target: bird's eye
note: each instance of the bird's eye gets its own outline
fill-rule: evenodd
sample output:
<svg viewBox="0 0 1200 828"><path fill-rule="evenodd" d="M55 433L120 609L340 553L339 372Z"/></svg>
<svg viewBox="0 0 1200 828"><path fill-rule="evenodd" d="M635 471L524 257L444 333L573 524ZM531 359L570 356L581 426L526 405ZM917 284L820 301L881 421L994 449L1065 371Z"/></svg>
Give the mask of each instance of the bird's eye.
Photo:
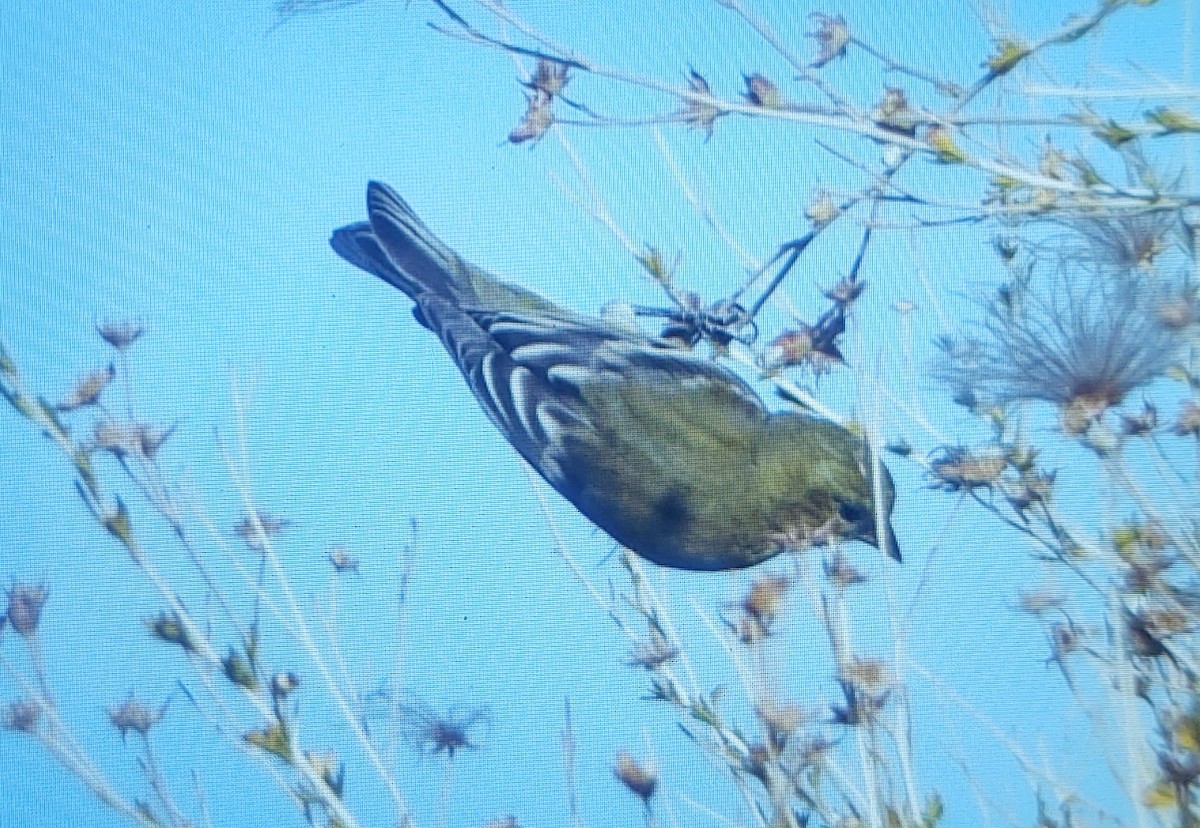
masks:
<svg viewBox="0 0 1200 828"><path fill-rule="evenodd" d="M865 506L860 504L841 502L838 507L839 516L848 524L853 525L859 525L873 518L871 510Z"/></svg>

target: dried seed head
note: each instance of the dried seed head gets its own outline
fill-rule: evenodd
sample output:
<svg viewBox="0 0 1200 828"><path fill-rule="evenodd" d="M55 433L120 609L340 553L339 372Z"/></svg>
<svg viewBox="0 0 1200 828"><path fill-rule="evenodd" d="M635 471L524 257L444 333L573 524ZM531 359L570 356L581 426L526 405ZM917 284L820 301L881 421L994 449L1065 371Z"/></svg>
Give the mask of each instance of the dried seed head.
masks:
<svg viewBox="0 0 1200 828"><path fill-rule="evenodd" d="M867 281L851 277L845 277L831 288L823 291L823 295L842 307L847 307L855 301L860 296L867 286Z"/></svg>
<svg viewBox="0 0 1200 828"><path fill-rule="evenodd" d="M764 372L772 373L784 368L800 365L810 359L814 353L813 331L807 325L803 327L785 330L767 345L760 359L761 366Z"/></svg>
<svg viewBox="0 0 1200 828"><path fill-rule="evenodd" d="M743 76L746 86L744 96L751 104L768 109L785 109L786 103L782 94L776 85L764 75L756 73L751 75Z"/></svg>
<svg viewBox="0 0 1200 828"><path fill-rule="evenodd" d="M880 127L909 136L915 135L921 120L919 114L909 107L904 90L896 87L888 87L885 91L884 98L873 111L871 117Z"/></svg>
<svg viewBox="0 0 1200 828"><path fill-rule="evenodd" d="M132 698L131 698L122 704L109 710L108 715L111 723L120 733L123 740L130 730L141 736L145 737L149 730L161 720L165 714L166 708L165 704L156 710Z"/></svg>
<svg viewBox="0 0 1200 828"><path fill-rule="evenodd" d="M96 422L93 429L92 444L96 449L108 452L119 458L140 454L142 450L141 427L134 423L104 419Z"/></svg>
<svg viewBox="0 0 1200 828"><path fill-rule="evenodd" d="M1006 499L1013 509L1019 513L1023 512L1035 503L1046 502L1051 496L1056 478L1056 472L1050 472L1044 473L1031 468L1022 470L1019 478L1015 480L1000 480L1001 489Z"/></svg>
<svg viewBox="0 0 1200 828"><path fill-rule="evenodd" d="M121 352L132 345L144 332L144 327L141 323L133 321L111 322L97 324L97 330L100 336L110 345Z"/></svg>
<svg viewBox="0 0 1200 828"><path fill-rule="evenodd" d="M36 633L43 607L48 597L48 588L44 583L35 585L17 582L9 589L7 595L8 600L5 617L17 633L26 638L30 638Z"/></svg>
<svg viewBox="0 0 1200 828"><path fill-rule="evenodd" d="M1048 260L1033 260L1031 274L1006 286L985 308L985 316L968 335L939 343L945 357L934 373L955 388L999 405L1021 400L1043 400L1059 407L1067 433L1082 434L1109 408L1122 401L1129 392L1167 373L1185 339L1185 331L1164 325L1159 312L1164 303L1179 295L1180 289L1169 280L1136 268L1115 269L1103 262L1101 253L1087 253L1077 245L1071 256L1047 255Z"/></svg>
<svg viewBox="0 0 1200 828"><path fill-rule="evenodd" d="M658 782L658 771L651 765L644 765L640 763L628 752L622 750L617 753L614 771L616 778L647 805L655 792Z"/></svg>
<svg viewBox="0 0 1200 828"><path fill-rule="evenodd" d="M1144 401L1142 411L1136 414L1121 414L1121 431L1128 436L1138 436L1152 432L1157 426L1157 408L1149 402Z"/></svg>
<svg viewBox="0 0 1200 828"><path fill-rule="evenodd" d="M1053 658L1060 659L1079 649L1082 644L1083 635L1079 628L1067 622L1054 622L1050 627L1050 640Z"/></svg>
<svg viewBox="0 0 1200 828"><path fill-rule="evenodd" d="M537 63L534 73L529 82L524 85L538 93L543 93L549 97L558 96L569 82L569 67L564 64L542 58Z"/></svg>
<svg viewBox="0 0 1200 828"><path fill-rule="evenodd" d="M490 721L490 710L485 706L464 710L453 708L444 714L436 711L421 699L415 696L395 706L394 713L399 725L401 737L422 755L446 754L451 760L459 750L476 750L479 746L469 735L477 724L487 725Z"/></svg>
<svg viewBox="0 0 1200 828"><path fill-rule="evenodd" d="M766 731L768 743L776 754L782 751L788 744L792 736L809 718L808 714L796 704L767 700L759 704L755 710Z"/></svg>
<svg viewBox="0 0 1200 828"><path fill-rule="evenodd" d="M1147 658L1154 658L1167 654L1167 650L1157 633L1162 633L1152 628L1144 614L1126 611L1125 616L1127 641L1131 651L1137 656Z"/></svg>
<svg viewBox="0 0 1200 828"><path fill-rule="evenodd" d="M90 372L80 379L65 399L58 403L56 407L58 411L73 411L77 409L95 404L104 390L115 377L115 367L110 364L104 368Z"/></svg>
<svg viewBox="0 0 1200 828"><path fill-rule="evenodd" d="M630 666L640 667L652 670L672 661L679 656L679 649L670 643L660 630L652 627L649 636L649 640L638 644L627 662Z"/></svg>
<svg viewBox="0 0 1200 828"><path fill-rule="evenodd" d="M824 571L827 578L837 585L843 588L863 583L867 580L866 576L853 566L839 549L824 565Z"/></svg>
<svg viewBox="0 0 1200 828"><path fill-rule="evenodd" d="M243 517L234 528L235 534L242 539L251 550L261 551L263 547L262 539L259 534L259 526L263 536L269 538L278 534L290 524L289 520L277 517L265 511L258 511L256 519L249 516Z"/></svg>
<svg viewBox="0 0 1200 828"><path fill-rule="evenodd" d="M153 460L161 446L175 431L177 423L165 428L142 424L138 425L138 434L140 446L143 456Z"/></svg>
<svg viewBox="0 0 1200 828"><path fill-rule="evenodd" d="M29 701L17 701L9 704L4 710L3 715L0 719L0 724L7 730L33 735L36 733L41 713L41 706L37 702Z"/></svg>
<svg viewBox="0 0 1200 828"><path fill-rule="evenodd" d="M852 37L847 21L841 15L833 16L817 12L809 15L817 24L819 28L808 34L819 42L820 49L817 55L809 65L813 68L820 68L836 58L843 57Z"/></svg>
<svg viewBox="0 0 1200 828"><path fill-rule="evenodd" d="M726 113L711 103L688 98L676 117L690 128L702 130L706 133L706 140L712 136L716 119ZM688 76L688 83L691 91L708 96L712 95L711 89L706 79L692 68Z"/></svg>
<svg viewBox="0 0 1200 828"><path fill-rule="evenodd" d="M1001 480L1001 476L1008 464L1008 460L1004 453L991 448L975 454L963 447L944 447L940 457L933 459L930 463L930 472L937 481L936 487L951 491L969 490L979 487L991 487Z"/></svg>
<svg viewBox="0 0 1200 828"><path fill-rule="evenodd" d="M344 787L345 769L336 752L332 750L310 751L304 754L309 766L335 794L341 795Z"/></svg>
<svg viewBox="0 0 1200 828"><path fill-rule="evenodd" d="M1119 268L1139 268L1147 271L1153 269L1155 258L1171 246L1169 239L1177 226L1178 214L1173 209L1153 212L1123 212L1110 215L1085 215L1069 219L1069 227L1079 234L1082 253Z"/></svg>
<svg viewBox="0 0 1200 828"><path fill-rule="evenodd" d="M1200 405L1189 400L1182 405L1172 430L1176 434L1180 436L1195 436L1200 437Z"/></svg>
<svg viewBox="0 0 1200 828"><path fill-rule="evenodd" d="M359 573L360 562L358 558L351 555L345 547L339 545L331 548L328 553L328 558L335 571L339 574L348 573Z"/></svg>
<svg viewBox="0 0 1200 828"><path fill-rule="evenodd" d="M154 636L167 643L177 645L190 653L196 649L196 643L190 637L186 627L179 617L173 612L164 611L146 621L147 627Z"/></svg>
<svg viewBox="0 0 1200 828"><path fill-rule="evenodd" d="M553 104L554 97L540 90L536 90L533 94L527 96L527 109L522 119L508 136L508 141L514 144L519 144L530 140L537 142L542 138L554 123Z"/></svg>
<svg viewBox="0 0 1200 828"><path fill-rule="evenodd" d="M297 689L300 684L300 679L294 672L288 671L283 671L273 674L271 682L272 695L277 700L285 698Z"/></svg>
<svg viewBox="0 0 1200 828"><path fill-rule="evenodd" d="M822 188L815 191L805 208L805 217L818 229L827 225L837 218L840 213L839 207L828 190Z"/></svg>
<svg viewBox="0 0 1200 828"><path fill-rule="evenodd" d="M741 604L743 611L749 616L759 621L768 622L774 618L781 607L784 598L791 585L790 579L782 576L764 576L756 579L751 585Z"/></svg>
<svg viewBox="0 0 1200 828"><path fill-rule="evenodd" d="M884 661L877 659L855 657L842 669L842 678L854 684L857 689L874 699L880 698L886 694L893 683L891 673Z"/></svg>
<svg viewBox="0 0 1200 828"><path fill-rule="evenodd" d="M1073 436L1079 436L1087 434L1090 428L1099 421L1101 417L1117 400L1113 400L1108 393L1080 394L1068 400L1063 405L1060 411L1060 421L1064 433Z"/></svg>

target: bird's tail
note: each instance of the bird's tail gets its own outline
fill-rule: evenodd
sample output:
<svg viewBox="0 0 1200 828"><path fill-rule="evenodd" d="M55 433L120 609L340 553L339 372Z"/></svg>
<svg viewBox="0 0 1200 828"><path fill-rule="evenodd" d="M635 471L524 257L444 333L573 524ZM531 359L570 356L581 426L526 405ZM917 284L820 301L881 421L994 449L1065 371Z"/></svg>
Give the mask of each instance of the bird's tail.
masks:
<svg viewBox="0 0 1200 828"><path fill-rule="evenodd" d="M335 231L330 241L334 250L347 261L395 286L414 300L421 318L420 308L434 299L444 299L457 308L485 308L501 312L567 319L570 314L533 292L504 282L462 259L434 235L391 188L381 183L370 182L367 195L369 221L349 225Z"/></svg>
<svg viewBox="0 0 1200 828"><path fill-rule="evenodd" d="M464 287L469 294L471 286L463 281L470 267L463 262L423 224L408 205L387 185L373 181L368 184L367 200L369 221L348 225L335 231L330 240L331 247L348 262L390 283L415 300L423 295L434 294L453 300L461 300Z"/></svg>

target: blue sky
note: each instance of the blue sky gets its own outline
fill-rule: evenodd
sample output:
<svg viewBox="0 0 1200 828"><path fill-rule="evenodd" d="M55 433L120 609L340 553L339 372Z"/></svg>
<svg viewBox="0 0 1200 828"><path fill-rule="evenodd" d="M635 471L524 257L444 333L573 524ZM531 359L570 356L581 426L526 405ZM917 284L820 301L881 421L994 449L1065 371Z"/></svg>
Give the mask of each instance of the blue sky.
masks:
<svg viewBox="0 0 1200 828"><path fill-rule="evenodd" d="M276 28L270 4L47 4L12 0L0 19L0 336L33 386L55 400L84 372L111 358L93 328L101 320L137 318L148 330L130 354L138 415L178 426L163 459L193 511L231 528L242 512L220 449L237 441L236 393L241 395L255 501L291 521L279 545L303 607L316 619L334 612L325 549L343 543L362 559L362 574L337 582L339 637L351 674L368 690L400 665L400 685L439 707L488 705L481 749L454 762L451 823L470 826L512 812L527 826L566 824L560 733L564 698L571 698L582 804L588 825L635 824L642 809L609 772L617 748L656 757L679 824L696 824L685 799L737 814L737 793L682 735L668 709L644 701L646 675L623 665L630 647L557 553L540 496L584 574L603 590L625 582L609 541L530 475L474 403L437 341L415 324L400 294L337 259L326 243L332 229L363 218L366 181L389 181L440 236L470 260L581 311L597 312L611 300L663 303L625 249L569 195L587 191L555 135L528 149L503 141L525 106L511 58L430 31L432 4L378 1L296 18ZM853 604L855 637L887 654L890 616L903 619L909 657L938 681L910 672L920 786L947 798L950 825L975 824L981 806L958 767L969 766L997 809L1031 823L1036 799L1008 749L950 698L947 686L1026 750L1104 802L1105 773L1069 759L1088 752L1088 717L1071 703L1037 628L1014 610L1017 589L1044 576L1020 545L951 495L930 492L913 466L891 462L900 492L895 524L907 562L898 568L864 546L851 555L875 580ZM181 801L194 804L188 769L200 769L218 825L300 824L261 768L215 747L223 743L174 688L187 667L137 623L161 606L127 559L97 530L71 488L67 464L7 409L0 426L0 575L50 583L44 645L59 703L94 756L136 796L148 796L103 712L129 695L173 702L157 740ZM963 297L1000 276L984 228L887 232L867 261L868 289L848 338L858 366L819 383L821 401L926 451L939 443L978 440L984 435L925 374L932 339L971 308ZM732 236L760 260L802 231L810 191L859 187L862 175L813 147L814 136L872 162L878 150L862 139L774 122L727 118L712 137L670 126L661 133L685 179L702 189ZM727 96L740 91L742 74L761 70L801 94L772 50L714 3L511 3L514 12L595 60L679 83L690 64ZM633 242L681 252L680 281L711 299L739 282L744 266L692 210L648 129L592 129L568 133L598 195ZM831 9L782 1L755 7L803 52L808 11L841 11L861 37L937 74L969 84L992 45L975 3L852 3ZM1112 88L1188 84L1195 3L1165 2L1121 15L1096 38L1054 53L1040 82ZM22 826L121 825L28 741L2 734L0 808ZM704 688L738 681L704 621L740 596L756 573L701 575L650 569L651 581L673 611ZM826 639L800 591L783 629L763 655L784 694L816 704L831 693ZM810 320L854 253L855 229L821 238L788 285L788 300ZM436 826L444 763L401 752L395 764L419 824ZM278 662L303 674L310 734L342 744L315 674L291 644L269 641ZM603 111L662 112L668 100L579 76L567 92ZM1013 2L995 12L1018 33L1041 33L1088 4ZM1020 89L1015 80L979 103L979 112L1061 112L1066 99ZM874 101L885 77L861 58L832 64L823 76L862 102ZM904 180L951 198L977 198L980 181L919 161ZM192 606L205 601L182 556L139 504L134 511ZM386 825L388 810L362 761L351 758L351 797L365 824ZM929 418L937 439L890 402L873 401L862 371ZM1034 156L1040 133L1013 129L1012 152ZM412 578L398 610L402 549ZM906 323L892 308L902 299L918 308ZM11 674L3 672L0 699L15 698ZM1117 101L1135 113L1161 98ZM1068 469L1087 460L1066 448L1061 461Z"/></svg>

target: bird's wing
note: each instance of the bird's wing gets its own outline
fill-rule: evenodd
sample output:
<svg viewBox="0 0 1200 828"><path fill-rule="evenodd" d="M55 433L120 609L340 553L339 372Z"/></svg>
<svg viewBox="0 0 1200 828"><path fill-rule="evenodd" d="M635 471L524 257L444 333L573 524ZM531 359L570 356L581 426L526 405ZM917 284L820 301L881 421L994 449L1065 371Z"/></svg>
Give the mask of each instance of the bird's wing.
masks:
<svg viewBox="0 0 1200 828"><path fill-rule="evenodd" d="M480 402L510 441L554 485L562 480L560 462L566 462L565 437L580 437L582 432L604 431L612 425L592 421L599 414L588 395L605 385L601 393L627 393L634 384L649 393L673 393L685 388L719 389L722 400L752 415L766 414L761 399L742 379L705 358L655 340L594 321L456 308L474 325L448 319L447 310L422 307L422 313L434 315L442 322L443 342L454 356Z"/></svg>

